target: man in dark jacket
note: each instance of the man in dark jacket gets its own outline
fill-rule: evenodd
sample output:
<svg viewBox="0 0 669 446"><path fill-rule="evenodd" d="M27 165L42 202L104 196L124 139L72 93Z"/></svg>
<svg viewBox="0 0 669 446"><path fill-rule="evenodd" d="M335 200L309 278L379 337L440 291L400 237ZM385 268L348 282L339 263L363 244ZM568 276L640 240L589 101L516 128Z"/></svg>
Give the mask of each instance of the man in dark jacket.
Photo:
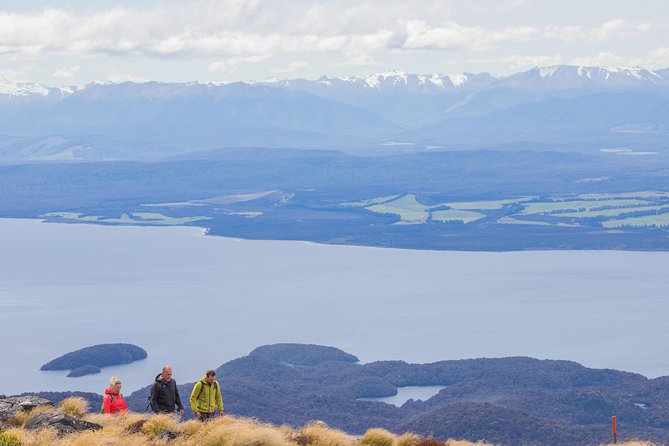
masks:
<svg viewBox="0 0 669 446"><path fill-rule="evenodd" d="M172 377L172 367L169 365L165 365L162 370L162 373L156 376L155 381L151 390L151 407L155 413L173 413L177 407L181 416L183 416L184 410L179 394L176 382Z"/></svg>

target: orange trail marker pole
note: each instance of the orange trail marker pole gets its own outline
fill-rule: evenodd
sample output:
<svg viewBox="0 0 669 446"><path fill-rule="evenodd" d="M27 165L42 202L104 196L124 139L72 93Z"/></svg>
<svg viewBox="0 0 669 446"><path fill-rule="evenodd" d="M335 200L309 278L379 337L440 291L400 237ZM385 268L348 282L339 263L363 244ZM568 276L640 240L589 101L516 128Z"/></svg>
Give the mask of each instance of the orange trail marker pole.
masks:
<svg viewBox="0 0 669 446"><path fill-rule="evenodd" d="M617 421L616 416L612 416L612 428L614 444L617 444Z"/></svg>

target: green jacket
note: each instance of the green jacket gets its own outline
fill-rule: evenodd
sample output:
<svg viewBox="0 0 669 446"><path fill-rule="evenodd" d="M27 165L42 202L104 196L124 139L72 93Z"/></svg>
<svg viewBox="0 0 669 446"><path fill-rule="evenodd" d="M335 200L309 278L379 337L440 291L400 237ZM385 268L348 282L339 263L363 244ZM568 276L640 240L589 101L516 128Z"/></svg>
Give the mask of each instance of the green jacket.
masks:
<svg viewBox="0 0 669 446"><path fill-rule="evenodd" d="M213 412L217 409L222 412L223 410L223 403L219 383L216 381L211 385L206 382L206 374L194 385L190 398L190 404L192 412L205 412L209 413Z"/></svg>

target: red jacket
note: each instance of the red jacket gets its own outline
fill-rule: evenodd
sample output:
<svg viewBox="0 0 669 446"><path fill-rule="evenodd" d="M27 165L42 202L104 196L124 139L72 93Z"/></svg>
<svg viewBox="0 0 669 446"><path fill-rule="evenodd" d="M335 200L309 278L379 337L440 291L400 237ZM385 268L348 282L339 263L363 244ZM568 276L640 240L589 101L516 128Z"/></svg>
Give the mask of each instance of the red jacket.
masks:
<svg viewBox="0 0 669 446"><path fill-rule="evenodd" d="M125 401L123 397L120 393L113 393L109 387L105 390L105 394L103 400L104 413L109 414L114 414L122 412L126 412L128 409Z"/></svg>

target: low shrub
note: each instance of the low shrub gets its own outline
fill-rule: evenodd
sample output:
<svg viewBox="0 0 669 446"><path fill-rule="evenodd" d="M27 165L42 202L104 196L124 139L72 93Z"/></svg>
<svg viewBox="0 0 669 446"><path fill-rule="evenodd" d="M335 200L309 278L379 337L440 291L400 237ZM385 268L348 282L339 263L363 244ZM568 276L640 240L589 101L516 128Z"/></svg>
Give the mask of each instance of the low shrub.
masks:
<svg viewBox="0 0 669 446"><path fill-rule="evenodd" d="M3 432L1 433L0 434L0 446L19 446L22 444L20 438L12 433Z"/></svg>

